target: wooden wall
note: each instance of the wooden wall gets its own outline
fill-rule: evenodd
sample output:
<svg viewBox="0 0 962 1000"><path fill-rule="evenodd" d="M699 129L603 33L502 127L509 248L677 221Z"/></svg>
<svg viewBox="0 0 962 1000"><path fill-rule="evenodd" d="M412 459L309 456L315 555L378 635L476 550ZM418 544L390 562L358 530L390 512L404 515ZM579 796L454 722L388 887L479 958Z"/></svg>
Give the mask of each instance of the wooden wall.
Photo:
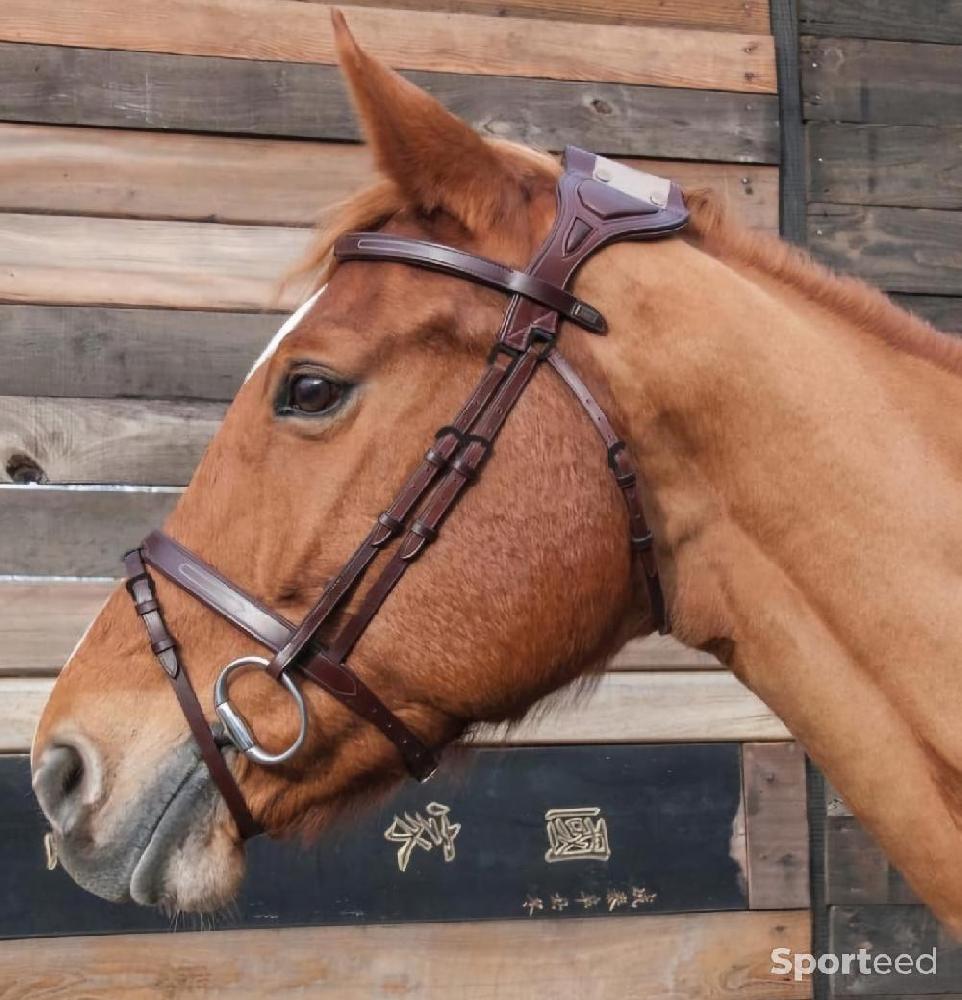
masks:
<svg viewBox="0 0 962 1000"><path fill-rule="evenodd" d="M22 755L57 671L118 574L118 556L169 511L250 363L296 299L278 291L278 279L303 251L317 215L372 176L334 61L325 4L293 0L4 0L0 19L0 752ZM631 644L619 655L591 703L556 710L510 733L510 744L741 742L741 811L728 835L744 866L745 908L733 913L658 914L621 919L335 927L108 938L81 937L0 943L3 996L97 997L300 995L529 998L542 989L560 997L802 998L811 988L769 975L771 948L809 946L803 764L781 723L710 658L658 638ZM749 225L777 230L779 134L775 52L766 0L398 0L387 8L366 3L344 9L359 39L488 135L515 138L555 152L572 141L691 184L720 187Z"/></svg>
<svg viewBox="0 0 962 1000"><path fill-rule="evenodd" d="M808 240L813 253L832 265L855 274L894 294L895 299L944 329L962 333L962 169L962 11L958 4L922 4L904 0L800 0L803 106L808 142L809 183Z"/></svg>
<svg viewBox="0 0 962 1000"><path fill-rule="evenodd" d="M893 293L893 298L946 330L962 334L962 8L958 3L919 3L901 0L800 0L801 64L808 151L808 242L815 254L841 270L854 273ZM937 976L859 975L819 977L815 994L820 997L925 995L962 998L962 951L916 899L836 793L830 788L812 804L813 841L819 846L817 898L816 945L833 953L853 952L864 946L874 953L928 952L938 947Z"/></svg>

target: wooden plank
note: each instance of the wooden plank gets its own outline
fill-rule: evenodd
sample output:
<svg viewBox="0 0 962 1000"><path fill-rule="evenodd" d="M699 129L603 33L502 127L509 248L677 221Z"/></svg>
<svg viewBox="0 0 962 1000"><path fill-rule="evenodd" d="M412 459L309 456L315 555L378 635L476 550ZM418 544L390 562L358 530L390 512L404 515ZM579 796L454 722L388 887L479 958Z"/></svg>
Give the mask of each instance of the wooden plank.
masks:
<svg viewBox="0 0 962 1000"><path fill-rule="evenodd" d="M0 304L0 328L3 332L3 364L0 368L0 394L133 399L137 398L230 401L251 366L284 319L278 314L7 304Z"/></svg>
<svg viewBox="0 0 962 1000"><path fill-rule="evenodd" d="M962 293L962 213L941 210L848 206L814 203L809 205L808 220L809 245L815 255L831 266L854 274L890 291L954 295Z"/></svg>
<svg viewBox="0 0 962 1000"><path fill-rule="evenodd" d="M958 70L962 56L962 49L947 45L852 39L829 39L807 36L802 39L802 79L805 117L809 119L871 124L958 125L962 96L962 75Z"/></svg>
<svg viewBox="0 0 962 1000"><path fill-rule="evenodd" d="M809 884L809 840L806 797L805 753L798 743L772 743L768 744L746 744L743 748L746 840L747 844L749 904L752 909L776 909L805 908L810 905Z"/></svg>
<svg viewBox="0 0 962 1000"><path fill-rule="evenodd" d="M962 172L958 169L962 154L962 126L852 125L819 122L808 125L809 161L809 198L818 202L952 209L962 208Z"/></svg>
<svg viewBox="0 0 962 1000"><path fill-rule="evenodd" d="M557 696L542 705L539 712L511 728L490 726L479 729L469 742L479 747L509 744L633 743L784 740L790 737L783 724L730 673L723 671L704 672L650 672L605 674L590 697ZM26 752L34 729L54 681L49 677L0 678L0 752Z"/></svg>
<svg viewBox="0 0 962 1000"><path fill-rule="evenodd" d="M366 148L352 144L247 139L100 129L0 124L0 209L15 212L35 212L280 225L307 225L325 210L370 183L376 177ZM712 187L724 194L737 218L747 225L776 232L778 224L778 170L774 167L719 163L622 158L628 166L672 178L686 188Z"/></svg>
<svg viewBox="0 0 962 1000"><path fill-rule="evenodd" d="M0 708L0 754L13 753L29 753L37 723L48 698L53 681L37 678L8 677L0 679L0 689L3 693L3 704Z"/></svg>
<svg viewBox="0 0 962 1000"><path fill-rule="evenodd" d="M919 903L918 899L898 871L892 867L874 840L853 816L830 816L826 818L825 837L825 903L843 905L892 903L896 904Z"/></svg>
<svg viewBox="0 0 962 1000"><path fill-rule="evenodd" d="M0 676L34 677L55 675L66 661L87 627L100 610L116 584L112 582L54 580L40 579L32 581L0 581Z"/></svg>
<svg viewBox="0 0 962 1000"><path fill-rule="evenodd" d="M266 140L82 128L5 124L0 125L0 209L7 211L303 226L312 225L322 211L360 189L376 177L367 147L337 143Z"/></svg>
<svg viewBox="0 0 962 1000"><path fill-rule="evenodd" d="M511 740L526 743L555 743L614 741L784 740L791 738L787 730L762 702L727 671L683 672L610 673L605 675L594 694L584 699L563 694L550 703L550 710L533 715L507 731ZM484 743L503 738L499 729L480 731L475 740Z"/></svg>
<svg viewBox="0 0 962 1000"><path fill-rule="evenodd" d="M768 0L714 0L709 5L700 0L392 0L391 7L395 9L433 10L457 13L471 13L502 17L523 17L581 22L593 22L627 24L663 24L762 34L770 33ZM353 0L353 7L384 6L384 0Z"/></svg>
<svg viewBox="0 0 962 1000"><path fill-rule="evenodd" d="M909 295L896 295L892 297L902 306L914 312L926 319L939 329L951 333L962 334L962 298L939 296Z"/></svg>
<svg viewBox="0 0 962 1000"><path fill-rule="evenodd" d="M281 276L303 255L312 237L308 230L273 227L18 214L6 214L0 231L0 300L23 302L164 306L179 308L259 309L296 306L296 294L289 291L278 300Z"/></svg>
<svg viewBox="0 0 962 1000"><path fill-rule="evenodd" d="M714 1000L802 1000L811 996L810 985L770 976L771 950L781 946L800 953L808 950L809 932L806 913L742 913L647 917L642 924L629 920L462 924L186 933L61 939L54 947L42 940L0 943L0 969L10 1000L25 1000L41 993L49 1000L73 1000L80 980L86 1000L153 1000L160 995L187 996L197 1000L255 1000L267 996L335 997L339 1000L392 1000L405 994L423 1000L529 1000L536 994L604 1000L627 997L697 997ZM136 973L131 970L131 956L136 953Z"/></svg>
<svg viewBox="0 0 962 1000"><path fill-rule="evenodd" d="M799 17L802 30L809 34L942 43L962 43L962 4L957 0L943 0L937 3L908 3L904 0L800 0Z"/></svg>
<svg viewBox="0 0 962 1000"><path fill-rule="evenodd" d="M711 654L687 647L671 636L663 636L656 633L646 637L629 641L609 662L608 669L622 670L657 669L725 669L721 663Z"/></svg>
<svg viewBox="0 0 962 1000"><path fill-rule="evenodd" d="M795 0L771 0L771 17L776 46L779 93L781 188L780 211L780 233L784 239L798 245L805 245L805 181L806 171L799 66L799 43L797 10Z"/></svg>
<svg viewBox="0 0 962 1000"><path fill-rule="evenodd" d="M359 137L357 123L337 69L326 66L0 43L0 119L10 121L303 137L355 142ZM405 75L486 135L518 140L556 152L572 141L605 155L774 163L778 160L777 98L771 95L746 95L726 92L407 71Z"/></svg>
<svg viewBox="0 0 962 1000"><path fill-rule="evenodd" d="M704 910L742 911L747 907L742 871L730 849L742 792L738 746L721 745L624 746L463 750L436 774L430 790L406 781L392 795L355 810L347 837L343 827L322 834L311 844L260 842L249 850L249 870L232 913L219 922L222 928L498 919L545 923ZM0 803L3 808L0 891L9 904L0 911L0 938L165 928L166 914L94 900L62 872L48 873L40 847L46 825L31 794L27 757L0 758ZM581 843L570 841L574 819L552 818L557 809L577 811L593 834ZM159 773L194 771L196 760L164 754L156 762ZM415 818L432 817L426 821L441 841L433 845ZM411 826L424 842L409 841ZM542 905L524 907L527 899L540 900Z"/></svg>
<svg viewBox="0 0 962 1000"><path fill-rule="evenodd" d="M907 953L914 958L937 951L935 974L896 974L891 969L863 974L854 968L850 974L831 976L831 997L867 996L885 996L887 1000L924 995L959 994L962 990L962 946L943 929L929 911L921 906L866 906L848 907L834 906L829 909L830 931L830 951L834 953L858 953L860 948L868 951L870 958L884 954L892 958ZM927 961L922 968L929 969L932 963Z"/></svg>
<svg viewBox="0 0 962 1000"><path fill-rule="evenodd" d="M96 580L60 580L38 578L30 580L0 580L0 675L52 676L57 673L87 626L103 605L114 586L111 582ZM615 670L671 670L724 669L712 656L684 646L669 636L654 635L630 641L608 666Z"/></svg>
<svg viewBox="0 0 962 1000"><path fill-rule="evenodd" d="M560 21L539 21L535 29L527 19L362 7L342 7L354 34L364 49L396 68L469 74L591 81L775 94L774 47L768 33L758 35L653 26L572 24ZM166 0L162 7L147 0L61 0L53 9L38 9L35 0L6 0L0 11L0 41L301 63L337 64L329 6L292 0Z"/></svg>
<svg viewBox="0 0 962 1000"><path fill-rule="evenodd" d="M0 396L0 482L79 483L108 483L158 485L186 485L208 443L224 418L224 403L84 399L10 396Z"/></svg>
<svg viewBox="0 0 962 1000"><path fill-rule="evenodd" d="M180 490L172 487L125 487L111 488L85 487L17 486L0 483L0 575L36 575L116 577L122 553L137 544L152 528L160 526L178 498Z"/></svg>

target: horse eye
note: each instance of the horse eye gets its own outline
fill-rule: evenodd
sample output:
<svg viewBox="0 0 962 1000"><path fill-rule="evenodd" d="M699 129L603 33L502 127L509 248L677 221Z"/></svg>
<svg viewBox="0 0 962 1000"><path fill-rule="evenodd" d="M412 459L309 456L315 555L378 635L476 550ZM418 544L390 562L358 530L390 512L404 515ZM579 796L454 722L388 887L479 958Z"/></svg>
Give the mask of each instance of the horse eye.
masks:
<svg viewBox="0 0 962 1000"><path fill-rule="evenodd" d="M344 397L347 387L314 374L297 375L289 382L287 397L287 410L312 415L322 414L334 408Z"/></svg>

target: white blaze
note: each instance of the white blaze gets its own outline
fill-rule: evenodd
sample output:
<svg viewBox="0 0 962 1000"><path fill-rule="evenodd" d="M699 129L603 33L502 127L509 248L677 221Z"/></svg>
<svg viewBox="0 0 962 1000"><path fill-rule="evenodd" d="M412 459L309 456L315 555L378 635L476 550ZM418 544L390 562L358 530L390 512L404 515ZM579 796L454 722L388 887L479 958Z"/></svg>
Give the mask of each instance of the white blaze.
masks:
<svg viewBox="0 0 962 1000"><path fill-rule="evenodd" d="M294 312L283 324L273 337L253 366L245 379L246 383L261 365L272 357L283 339L290 333L294 331L310 310L325 289L327 285L323 286Z"/></svg>

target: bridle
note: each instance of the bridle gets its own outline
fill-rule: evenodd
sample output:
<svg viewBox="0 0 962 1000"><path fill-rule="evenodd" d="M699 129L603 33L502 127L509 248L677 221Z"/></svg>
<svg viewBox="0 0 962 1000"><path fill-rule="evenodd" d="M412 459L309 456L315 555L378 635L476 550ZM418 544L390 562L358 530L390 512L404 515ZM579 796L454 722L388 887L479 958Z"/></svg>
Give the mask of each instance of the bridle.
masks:
<svg viewBox="0 0 962 1000"><path fill-rule="evenodd" d="M245 839L260 832L221 750L230 744L258 764L273 765L288 760L304 743L308 727L306 707L293 675L311 680L393 741L412 776L425 782L437 769L436 753L381 701L348 664L350 654L394 587L433 541L464 491L477 479L508 416L536 371L547 362L583 407L607 449L608 464L627 508L634 573L645 582L652 617L662 633L669 627L649 530L638 494L635 468L626 448L593 395L556 346L559 321L565 319L596 335L607 332L603 314L567 291L580 265L597 250L616 241L652 239L681 230L688 218L681 193L673 182L644 174L575 147L568 147L557 189L558 211L553 227L524 272L451 247L380 232L354 232L338 238L333 253L338 261L393 261L442 272L504 291L510 298L503 322L478 384L453 421L440 429L423 459L337 575L326 586L316 603L297 626L267 607L163 532L155 531L124 557L127 589L146 626L152 650L166 672L207 767ZM148 565L274 654L271 660L249 655L226 664L216 681L213 704L223 727L209 725L164 621ZM257 666L285 687L297 705L301 731L292 746L272 755L258 745L248 725L228 699L229 683L237 671ZM378 557L392 543L396 543L356 611L328 641L319 637Z"/></svg>

